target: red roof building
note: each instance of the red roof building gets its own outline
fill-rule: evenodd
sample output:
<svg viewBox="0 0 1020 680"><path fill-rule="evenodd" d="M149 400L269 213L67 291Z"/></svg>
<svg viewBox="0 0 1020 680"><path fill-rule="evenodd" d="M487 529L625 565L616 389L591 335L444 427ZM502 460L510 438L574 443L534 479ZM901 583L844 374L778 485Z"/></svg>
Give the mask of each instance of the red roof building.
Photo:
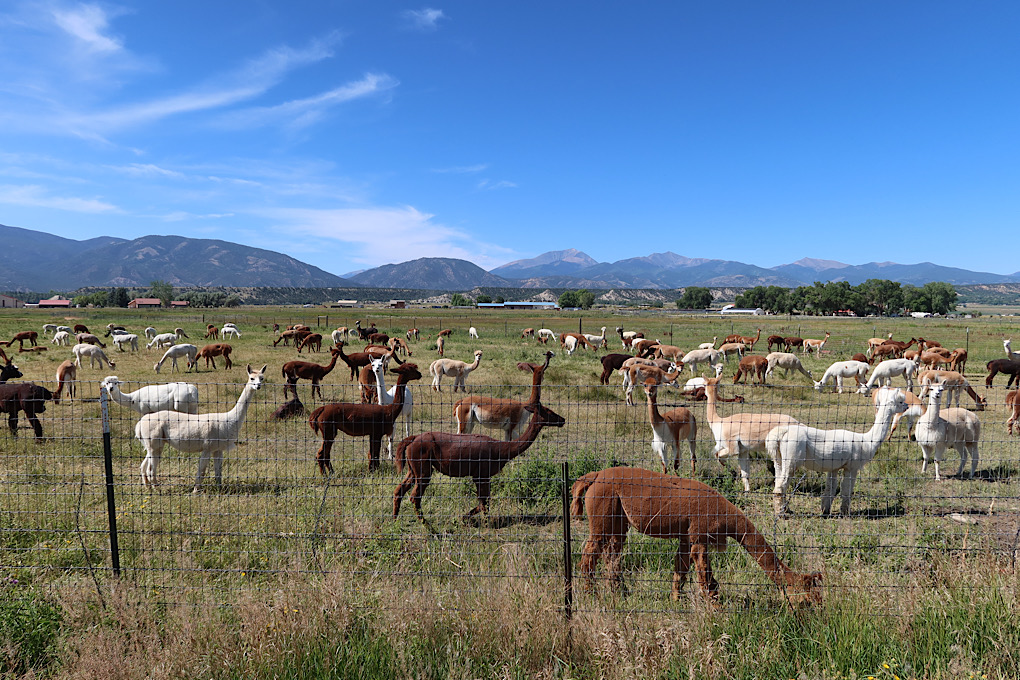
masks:
<svg viewBox="0 0 1020 680"><path fill-rule="evenodd" d="M128 308L151 308L155 307L157 308L162 306L162 301L158 298L135 298L128 303Z"/></svg>

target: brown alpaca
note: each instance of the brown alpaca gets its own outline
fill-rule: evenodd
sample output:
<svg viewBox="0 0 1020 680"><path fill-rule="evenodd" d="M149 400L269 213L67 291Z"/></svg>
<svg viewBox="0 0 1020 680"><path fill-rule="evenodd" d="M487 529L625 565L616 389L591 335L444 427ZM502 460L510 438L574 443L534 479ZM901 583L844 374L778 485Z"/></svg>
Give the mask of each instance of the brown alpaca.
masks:
<svg viewBox="0 0 1020 680"><path fill-rule="evenodd" d="M499 473L509 462L527 450L546 426L561 427L566 423L562 417L541 404L527 404L524 408L532 414L527 430L518 438L504 443L483 435L428 432L406 438L398 446L395 463L399 472L403 471L405 460L410 470L394 492L393 517L397 517L403 496L411 489L411 500L420 521L425 522L421 509L422 498L430 483L433 470L451 477L472 477L477 490L478 504L464 516L464 520L480 512L487 513L492 477Z"/></svg>
<svg viewBox="0 0 1020 680"><path fill-rule="evenodd" d="M528 402L521 402L516 400L481 396L468 396L457 401L454 406L454 417L457 422L457 433L462 434L471 433L476 423L484 427L503 430L505 441L510 441L524 430L528 421L529 412L524 407L529 404L534 405L540 403L541 390L544 374L554 353L548 350L545 354L545 363L541 365L522 362L518 363L518 370L532 371L532 390Z"/></svg>
<svg viewBox="0 0 1020 680"><path fill-rule="evenodd" d="M78 333L90 333L88 327L83 324L75 324L73 327L73 333L77 334Z"/></svg>
<svg viewBox="0 0 1020 680"><path fill-rule="evenodd" d="M192 364L197 369L197 364L199 359L204 358L208 369L211 361L212 369L216 369L215 356L222 356L224 360L226 369L232 369L232 363L230 357L232 350L232 345L224 343L215 343L206 345L199 350Z"/></svg>
<svg viewBox="0 0 1020 680"><path fill-rule="evenodd" d="M215 339L219 339L219 328L211 324L207 324L207 333L203 336L205 340L211 338Z"/></svg>
<svg viewBox="0 0 1020 680"><path fill-rule="evenodd" d="M712 488L695 480L674 477L639 468L616 467L583 475L572 486L571 516L581 518L586 510L589 518L590 535L583 549L580 567L589 591L593 585L598 560L605 555L609 579L618 590L622 586L621 557L629 527L654 538L680 539L674 562L672 597L678 600L693 562L701 589L712 599L718 598L719 585L712 572L709 549L724 549L728 538L738 541L763 569L770 579L783 589L791 603L821 602L821 573L801 574L787 567L744 513Z"/></svg>
<svg viewBox="0 0 1020 680"><path fill-rule="evenodd" d="M791 352L793 347L804 347L804 339L800 337L796 336L789 336L783 338L783 342L786 352Z"/></svg>
<svg viewBox="0 0 1020 680"><path fill-rule="evenodd" d="M30 383L15 383L13 384L0 384L0 413L8 414L8 424L13 437L17 437L18 423L18 412L23 410L30 423L37 440L43 440L43 430L37 414L45 411L45 401L54 399L53 395L47 388Z"/></svg>
<svg viewBox="0 0 1020 680"><path fill-rule="evenodd" d="M76 340L78 344L90 344L104 348L108 347L98 337L90 333L78 333L76 336Z"/></svg>
<svg viewBox="0 0 1020 680"><path fill-rule="evenodd" d="M286 345L289 345L291 339L293 339L296 347L307 335L311 334L311 331L307 329L288 329L280 333L279 337L272 343L275 348L281 341Z"/></svg>
<svg viewBox="0 0 1020 680"><path fill-rule="evenodd" d="M414 355L406 341L398 337L392 337L387 344L392 351L401 353L409 357Z"/></svg>
<svg viewBox="0 0 1020 680"><path fill-rule="evenodd" d="M411 341L413 339L417 342L420 338L420 332L418 328L411 328L406 331L406 337L407 341Z"/></svg>
<svg viewBox="0 0 1020 680"><path fill-rule="evenodd" d="M356 437L370 437L369 470L378 470L382 437L392 435L394 422L402 410L405 392L403 386L408 382L422 377L416 364L406 363L390 370L398 375L393 403L386 405L370 404L336 403L320 406L311 413L308 426L317 434L321 435L323 442L315 455L321 474L332 473L333 469L330 459L332 447L338 431Z"/></svg>
<svg viewBox="0 0 1020 680"><path fill-rule="evenodd" d="M58 367L56 373L57 388L54 394L54 402L59 404L65 385L67 386L67 393L68 399L73 399L76 392L76 380L77 368L73 360L64 360Z"/></svg>
<svg viewBox="0 0 1020 680"><path fill-rule="evenodd" d="M302 350L307 347L310 351L321 352L323 337L320 333L307 333L297 344L297 350L300 354Z"/></svg>
<svg viewBox="0 0 1020 680"><path fill-rule="evenodd" d="M707 401L708 398L705 386L698 386L691 391L682 393L682 398L688 401ZM745 403L745 398L739 394L731 398L726 398L716 395L716 401L720 402Z"/></svg>
<svg viewBox="0 0 1020 680"><path fill-rule="evenodd" d="M747 385L747 380L748 376L752 376L752 384L765 385L765 372L769 363L765 357L754 355L749 355L742 358L739 363L737 371L733 378L734 385L743 377L743 384Z"/></svg>
<svg viewBox="0 0 1020 680"><path fill-rule="evenodd" d="M603 366L602 372L600 376L600 384L605 385L609 385L609 379L614 371L619 370L623 367L624 362L632 358L629 354L611 353L602 357L600 360Z"/></svg>
<svg viewBox="0 0 1020 680"><path fill-rule="evenodd" d="M522 339L527 338L535 338L535 328L530 327L523 329L521 336Z"/></svg>
<svg viewBox="0 0 1020 680"><path fill-rule="evenodd" d="M444 329L440 331L439 332L437 336L438 337L449 337L454 331L454 329Z"/></svg>
<svg viewBox="0 0 1020 680"><path fill-rule="evenodd" d="M350 355L344 354L343 349L346 343L343 340L335 345L339 352L339 358L347 364L350 369L350 379L355 380L359 369L370 364L373 356L366 352L354 353Z"/></svg>
<svg viewBox="0 0 1020 680"><path fill-rule="evenodd" d="M952 351L950 366L950 370L965 374L965 370L968 353L965 348L957 348Z"/></svg>
<svg viewBox="0 0 1020 680"><path fill-rule="evenodd" d="M388 334L380 332L376 332L369 335L367 339L371 344L385 345L389 342L390 338Z"/></svg>
<svg viewBox="0 0 1020 680"><path fill-rule="evenodd" d="M302 378L312 380L312 386L311 392L313 400L317 392L322 399L320 381L334 368L340 353L340 349L335 347L330 350L331 354L331 362L325 366L309 362L297 360L286 362L282 367L282 376L286 379L287 383L284 388L284 397L286 397L288 389L293 391L294 399L298 398L296 387L297 381Z"/></svg>
<svg viewBox="0 0 1020 680"><path fill-rule="evenodd" d="M770 335L767 339L767 347L769 352L772 352L774 346L780 348L785 346L785 339L783 336L775 335Z"/></svg>
<svg viewBox="0 0 1020 680"><path fill-rule="evenodd" d="M740 343L747 346L748 350L753 349L753 345L760 339L761 332L761 328L757 328L757 336L742 336L738 334L732 334L726 337L723 344L730 343Z"/></svg>
<svg viewBox="0 0 1020 680"><path fill-rule="evenodd" d="M870 363L868 357L863 353L856 353L852 355L851 360L858 361L865 363Z"/></svg>
<svg viewBox="0 0 1020 680"><path fill-rule="evenodd" d="M657 386L655 378L647 379L644 386L648 404L649 420L653 433L652 450L660 457L663 473L667 473L667 450L671 449L674 453L673 467L675 472L679 470L680 452L680 439L687 439L691 456L691 475L696 473L696 450L697 422L693 414L686 407L678 407L661 414L658 409L656 396Z"/></svg>
<svg viewBox="0 0 1020 680"><path fill-rule="evenodd" d="M441 335L437 337L436 346L437 351L440 357L445 357L445 342L446 336Z"/></svg>
<svg viewBox="0 0 1020 680"><path fill-rule="evenodd" d="M14 342L19 342L19 350L24 346L23 342L27 341L31 342L31 346L34 347L38 345L37 339L38 337L38 332L29 330L31 331L24 331L16 333L10 341L3 343L7 347L11 347Z"/></svg>

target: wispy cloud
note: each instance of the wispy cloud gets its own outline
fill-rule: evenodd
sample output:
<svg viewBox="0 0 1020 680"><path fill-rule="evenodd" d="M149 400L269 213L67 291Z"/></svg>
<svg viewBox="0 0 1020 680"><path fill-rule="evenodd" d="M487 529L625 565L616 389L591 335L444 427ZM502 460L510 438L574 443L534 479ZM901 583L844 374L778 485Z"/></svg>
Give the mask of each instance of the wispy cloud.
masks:
<svg viewBox="0 0 1020 680"><path fill-rule="evenodd" d="M420 10L408 10L402 13L402 16L405 21L408 28L420 31L433 31L437 29L439 20L446 18L442 10L431 8L424 8Z"/></svg>
<svg viewBox="0 0 1020 680"><path fill-rule="evenodd" d="M164 215L161 219L166 222L178 222L198 220L204 220L219 219L233 217L234 213L222 213L196 214L184 211L177 211Z"/></svg>
<svg viewBox="0 0 1020 680"><path fill-rule="evenodd" d="M153 177L176 178L185 178L184 174L180 172L168 169L152 164L130 164L123 166L105 166L111 170L128 176L137 177Z"/></svg>
<svg viewBox="0 0 1020 680"><path fill-rule="evenodd" d="M48 194L44 188L37 185L0 185L0 204L4 204L31 207L38 207L85 213L102 213L121 212L116 206L101 200L72 197L55 196Z"/></svg>
<svg viewBox="0 0 1020 680"><path fill-rule="evenodd" d="M73 37L89 51L103 53L116 52L121 50L123 46L120 40L104 35L110 29L107 14L104 9L94 4L80 4L66 8L59 8L52 10L52 17L58 27Z"/></svg>
<svg viewBox="0 0 1020 680"><path fill-rule="evenodd" d="M455 166L447 168L436 168L431 171L435 173L448 174L472 174L482 172L489 168L489 164L475 164L477 165L465 166Z"/></svg>
<svg viewBox="0 0 1020 680"><path fill-rule="evenodd" d="M515 188L519 185L515 183L507 180L498 180L496 181L488 179L481 179L477 185L478 189L483 190L495 190L509 188Z"/></svg>

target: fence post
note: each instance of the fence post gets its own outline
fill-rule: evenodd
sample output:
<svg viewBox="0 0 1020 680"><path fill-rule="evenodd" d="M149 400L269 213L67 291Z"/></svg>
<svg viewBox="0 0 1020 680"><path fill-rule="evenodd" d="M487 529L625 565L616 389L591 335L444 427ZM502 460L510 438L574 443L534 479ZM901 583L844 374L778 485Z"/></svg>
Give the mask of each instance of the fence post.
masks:
<svg viewBox="0 0 1020 680"><path fill-rule="evenodd" d="M565 460L562 464L562 473L561 484L563 507L563 546L564 568L564 615L567 620L572 619L572 594L573 590L572 577L572 556L570 522L570 496L569 463Z"/></svg>
<svg viewBox="0 0 1020 680"><path fill-rule="evenodd" d="M966 346L965 348L969 355L969 338L970 330L968 326L966 329Z"/></svg>
<svg viewBox="0 0 1020 680"><path fill-rule="evenodd" d="M100 393L101 414L103 434L105 478L109 529L111 559L114 575L119 577L121 573L119 554L119 547L116 520L116 509L114 493L114 484L109 412L109 394L106 388L102 386Z"/></svg>

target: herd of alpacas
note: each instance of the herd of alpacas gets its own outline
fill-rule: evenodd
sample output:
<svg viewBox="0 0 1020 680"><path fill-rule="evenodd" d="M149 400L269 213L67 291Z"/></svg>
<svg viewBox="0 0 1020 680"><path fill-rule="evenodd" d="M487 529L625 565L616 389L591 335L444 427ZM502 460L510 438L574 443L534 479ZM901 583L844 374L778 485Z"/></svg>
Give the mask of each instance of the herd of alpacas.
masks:
<svg viewBox="0 0 1020 680"><path fill-rule="evenodd" d="M703 592L714 598L719 593L708 555L731 538L740 543L787 595L810 602L820 599L820 574L800 574L786 567L746 516L714 489L679 476L682 442L686 441L695 474L698 419L686 406L659 411L658 395L665 386L677 387L689 401L706 401L705 419L715 441L713 453L721 463L735 457L743 489L748 492L751 453L767 452L775 467L774 510L779 518L788 515L787 496L793 474L802 468L826 474L821 513L828 517L839 482L841 515L848 515L856 477L905 416L909 435L922 448L922 474L932 462L936 481L942 479L940 465L947 447L960 452L959 478L970 460L969 478L973 478L979 463L980 419L959 404L965 392L983 412L986 402L965 379L966 349L945 350L938 342L915 337L905 342L886 337L868 339L866 352L831 364L817 381L800 359L810 353L820 356L831 334L819 339L768 335L766 356L751 353L762 335L716 337L689 352L617 327L623 352L602 355L600 383L607 385L614 372L622 375L626 404L639 386L645 394L652 449L663 472L618 466L581 476L572 486L572 516L588 514L591 531L582 553L581 570L591 586L598 561L604 558L610 582L621 587L620 559L629 526L652 537L679 539L672 593L677 598L693 562ZM466 394L468 377L479 367L483 353L475 350L472 363L445 357L445 344L455 329L439 330L434 347L439 357L428 366L432 390L441 391L443 377L453 378L453 392L466 392L453 406L456 433L434 431L411 434L413 399L409 384L424 377L417 365L405 359L420 336L416 327L397 338L358 321L353 328L341 327L330 333L329 364L294 359L281 365L285 396L292 395L272 416L281 419L305 413L296 388L300 379L311 381L311 396L322 398L321 381L342 362L361 386L361 403L326 403L310 411L309 428L322 439L315 459L322 475L332 474L331 449L339 433L369 439L368 469L379 468L383 438L397 471L405 474L393 493L393 518L407 493L418 520L427 525L421 504L434 472L473 480L478 502L463 518L488 512L493 477L537 440L545 427L563 428L567 421L541 402L543 378L555 354L545 346L557 338L563 352L609 349L605 327L596 335L527 328L520 337L535 339L543 353L541 363L520 362L516 368L533 376L527 401ZM146 453L139 472L146 488L156 487L158 466L165 446L200 456L192 493L200 493L207 464L212 459L216 483L221 485L223 456L237 445L249 405L266 380L268 365L256 370L247 365L245 385L233 408L223 413L200 413L199 388L187 382L158 383L125 393L117 376L106 376L99 385L111 400L139 414L134 433ZM732 382L764 386L777 368L805 376L819 392L830 386L840 394L851 379L858 393L872 396L875 408L874 425L866 432L811 427L786 414L741 411L725 417L719 413L719 403L744 401L743 397L723 398L718 391L729 358L738 360ZM57 367L55 392L31 383L9 383L23 375L13 360L0 348L0 412L7 413L11 434L17 437L18 413L24 411L39 442L44 438L39 416L49 402L75 398L77 373L86 357L91 368L117 365L106 355L107 344L83 326L45 325L54 345L71 345L72 356ZM166 349L153 368L157 374L169 363L169 372L198 371L200 358L215 370L217 356L231 369L231 346L223 341L196 347L182 327L165 333L145 328L146 349ZM274 327L274 344L318 352L324 337L305 325ZM987 387L999 372L1009 375L1007 387L1020 380L1020 355L1004 340L1006 358L988 361ZM105 335L119 352L138 352L138 335L109 323ZM42 351L36 331L22 331L1 346L19 345L19 351ZM204 339L241 338L236 324L205 327ZM1020 389L1007 394L1009 433L1020 414ZM405 437L393 448L395 422L402 417ZM472 432L476 425L501 432L499 439ZM368 343L362 352L344 352L352 339ZM890 387L897 375L905 380L907 390ZM707 378L694 374L704 364L715 375ZM691 379L679 385L685 368L690 368ZM921 386L919 397L913 394L915 379ZM477 328L469 328L468 337L478 338ZM386 372L397 377L387 388Z"/></svg>

